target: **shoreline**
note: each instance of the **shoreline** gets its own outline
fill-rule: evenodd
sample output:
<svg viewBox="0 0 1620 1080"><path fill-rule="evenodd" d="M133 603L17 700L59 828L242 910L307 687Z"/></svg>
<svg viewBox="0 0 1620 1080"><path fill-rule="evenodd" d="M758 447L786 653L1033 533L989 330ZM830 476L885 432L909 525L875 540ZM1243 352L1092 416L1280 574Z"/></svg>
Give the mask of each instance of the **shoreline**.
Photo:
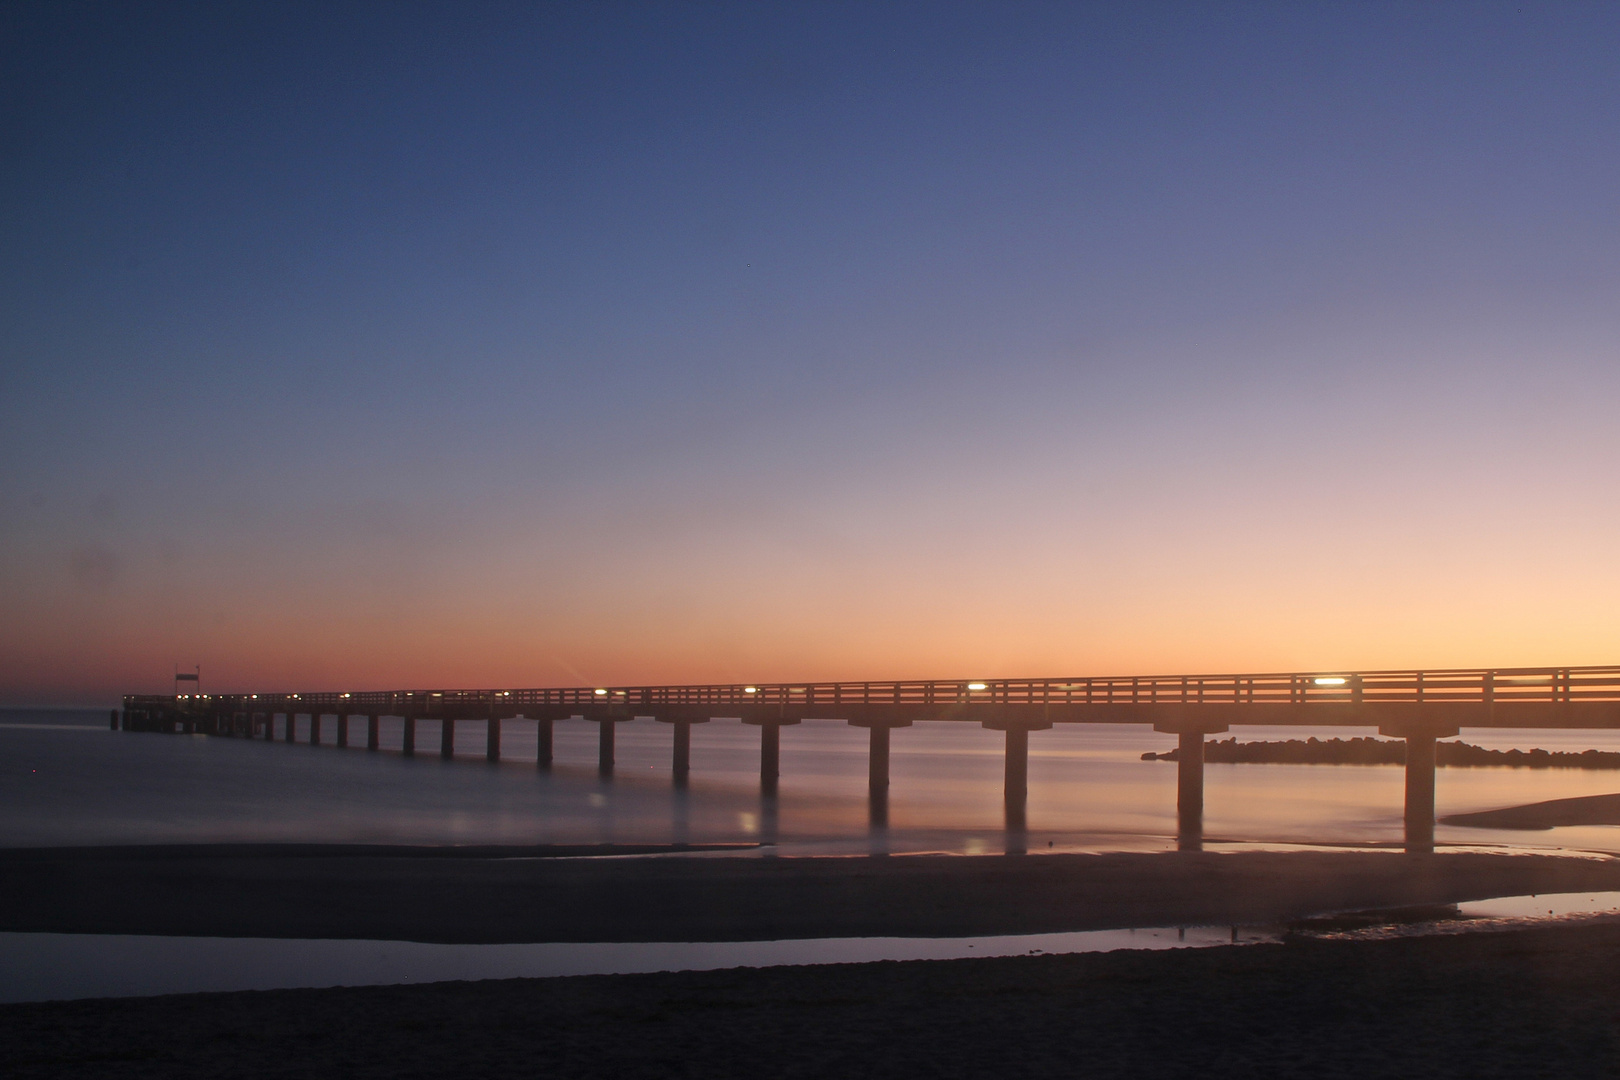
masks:
<svg viewBox="0 0 1620 1080"><path fill-rule="evenodd" d="M1385 851L1071 854L806 858L550 858L447 855L445 849L369 849L369 853L245 850L242 845L172 849L40 849L0 852L0 931L230 937L398 940L446 944L560 942L752 941L846 937L962 937L1166 926L1271 925L1326 912L1448 903L1534 893L1620 890L1620 859L1466 852L1412 855Z"/></svg>

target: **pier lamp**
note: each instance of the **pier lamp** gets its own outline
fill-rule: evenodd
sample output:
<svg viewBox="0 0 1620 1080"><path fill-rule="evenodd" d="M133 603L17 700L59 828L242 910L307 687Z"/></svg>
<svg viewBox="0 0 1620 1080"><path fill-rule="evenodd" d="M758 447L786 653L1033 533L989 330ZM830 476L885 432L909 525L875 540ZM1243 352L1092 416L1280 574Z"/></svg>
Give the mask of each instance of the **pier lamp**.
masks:
<svg viewBox="0 0 1620 1080"><path fill-rule="evenodd" d="M744 693L749 694L754 694L758 692L758 688L753 686L748 686L744 688Z"/></svg>
<svg viewBox="0 0 1620 1080"><path fill-rule="evenodd" d="M594 694L597 696L607 696L608 690L599 688L594 690Z"/></svg>
<svg viewBox="0 0 1620 1080"><path fill-rule="evenodd" d="M1346 684L1347 679L1343 677L1319 677L1314 679L1315 685L1324 686L1338 686Z"/></svg>
<svg viewBox="0 0 1620 1080"><path fill-rule="evenodd" d="M967 684L967 689L970 691L982 691L987 689L987 684L982 682L974 682Z"/></svg>

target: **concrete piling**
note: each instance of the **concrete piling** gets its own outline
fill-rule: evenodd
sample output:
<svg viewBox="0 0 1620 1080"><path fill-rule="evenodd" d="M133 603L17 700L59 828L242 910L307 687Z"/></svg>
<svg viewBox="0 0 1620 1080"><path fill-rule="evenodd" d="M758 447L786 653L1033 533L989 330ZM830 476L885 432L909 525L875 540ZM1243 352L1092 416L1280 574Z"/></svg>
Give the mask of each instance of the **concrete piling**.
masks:
<svg viewBox="0 0 1620 1080"><path fill-rule="evenodd" d="M549 717L539 717L537 721L537 768L544 770L549 770L553 762L553 720Z"/></svg>
<svg viewBox="0 0 1620 1080"><path fill-rule="evenodd" d="M1411 854L1428 854L1434 851L1435 806L1436 740L1458 735L1459 727L1420 720L1412 723L1379 725L1379 733L1387 737L1404 738L1406 745L1404 808L1404 842L1406 851Z"/></svg>
<svg viewBox="0 0 1620 1080"><path fill-rule="evenodd" d="M686 786L690 771L690 748L691 726L687 721L676 721L673 727L672 738L672 774L677 785Z"/></svg>
<svg viewBox="0 0 1620 1080"><path fill-rule="evenodd" d="M761 793L768 796L774 796L778 790L780 773L780 728L800 723L799 718L768 717L758 719L744 718L744 723L761 728L760 787Z"/></svg>
<svg viewBox="0 0 1620 1080"><path fill-rule="evenodd" d="M1027 722L990 720L983 723L986 728L1005 732L1004 783L1004 802L1006 826L1010 832L1022 832L1026 825L1028 774L1028 736L1030 731L1051 729L1051 722Z"/></svg>
<svg viewBox="0 0 1620 1080"><path fill-rule="evenodd" d="M760 784L762 793L775 794L778 788L780 772L780 726L772 724L761 725L761 751Z"/></svg>
<svg viewBox="0 0 1620 1080"><path fill-rule="evenodd" d="M502 720L498 717L490 717L487 722L486 747L486 759L491 762L498 762L501 754L501 728Z"/></svg>
<svg viewBox="0 0 1620 1080"><path fill-rule="evenodd" d="M1178 835L1178 849L1197 850L1202 848L1204 792L1204 736L1202 732L1184 731L1178 733L1177 803Z"/></svg>
<svg viewBox="0 0 1620 1080"><path fill-rule="evenodd" d="M1184 714L1154 723L1154 731L1178 735L1177 766L1177 849L1185 851L1201 851L1203 843L1204 776L1204 735L1226 732L1228 725L1188 717Z"/></svg>
<svg viewBox="0 0 1620 1080"><path fill-rule="evenodd" d="M678 788L684 788L689 784L691 724L708 723L708 718L675 717L661 716L655 718L658 722L670 724L672 728L672 778L674 786Z"/></svg>
<svg viewBox="0 0 1620 1080"><path fill-rule="evenodd" d="M375 714L367 716L367 750L374 751L380 749L380 717Z"/></svg>
<svg viewBox="0 0 1620 1080"><path fill-rule="evenodd" d="M615 760L615 720L611 717L605 717L598 720L599 728L599 750L598 773L604 777L611 776L614 770Z"/></svg>

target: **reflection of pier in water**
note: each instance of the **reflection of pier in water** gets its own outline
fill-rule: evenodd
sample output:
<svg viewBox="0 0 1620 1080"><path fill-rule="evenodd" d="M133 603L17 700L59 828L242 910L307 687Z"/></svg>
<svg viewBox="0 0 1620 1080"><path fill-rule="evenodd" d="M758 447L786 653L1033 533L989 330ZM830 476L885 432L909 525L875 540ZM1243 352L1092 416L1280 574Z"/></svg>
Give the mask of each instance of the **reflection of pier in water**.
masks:
<svg viewBox="0 0 1620 1080"><path fill-rule="evenodd" d="M515 721L536 723L539 768L551 767L554 722L576 718L599 723L599 772L612 775L616 723L647 716L672 726L672 781L683 788L689 779L691 725L726 716L761 729L760 786L771 807L780 775L780 728L807 719L841 719L869 730L869 796L873 828L886 827L891 732L920 720L976 723L1005 733L1005 801L1007 830L1016 838L1025 830L1029 734L1062 723L1147 724L1178 737L1178 844L1185 849L1202 846L1204 736L1227 731L1231 725L1376 727L1380 734L1406 740L1405 839L1408 851L1431 852L1434 843L1435 741L1456 735L1461 727L1620 728L1620 667L1544 668L957 681L937 681L268 694L128 696L113 725L131 731L181 731L275 739L277 716L285 716L284 739L295 741L297 715L310 716L309 742L320 743L322 717L335 716L337 746L347 747L351 717L367 718L367 749L379 749L381 717L403 718L403 753L415 754L417 721L439 723L441 756L452 757L458 722L482 722L488 760L500 760L502 724Z"/></svg>

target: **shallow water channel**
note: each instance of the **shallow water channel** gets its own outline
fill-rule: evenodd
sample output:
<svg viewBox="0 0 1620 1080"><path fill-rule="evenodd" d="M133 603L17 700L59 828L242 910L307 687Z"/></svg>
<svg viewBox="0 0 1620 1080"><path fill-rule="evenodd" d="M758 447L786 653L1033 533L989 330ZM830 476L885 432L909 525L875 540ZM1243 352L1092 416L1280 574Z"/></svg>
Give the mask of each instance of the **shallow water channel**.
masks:
<svg viewBox="0 0 1620 1080"><path fill-rule="evenodd" d="M1103 952L1124 949L1168 949L1280 941L1283 928L1204 926L1112 929L1067 933L949 938L840 938L745 942L569 943L448 945L393 941L0 933L0 1003L217 991L424 983L448 981L865 962ZM1392 929L1402 934L1456 932L1471 922L1480 929L1498 929L1552 919L1620 912L1620 892L1590 892L1501 898L1455 905L1456 916L1433 922L1400 921ZM1370 932L1318 936L1383 936L1374 917Z"/></svg>

